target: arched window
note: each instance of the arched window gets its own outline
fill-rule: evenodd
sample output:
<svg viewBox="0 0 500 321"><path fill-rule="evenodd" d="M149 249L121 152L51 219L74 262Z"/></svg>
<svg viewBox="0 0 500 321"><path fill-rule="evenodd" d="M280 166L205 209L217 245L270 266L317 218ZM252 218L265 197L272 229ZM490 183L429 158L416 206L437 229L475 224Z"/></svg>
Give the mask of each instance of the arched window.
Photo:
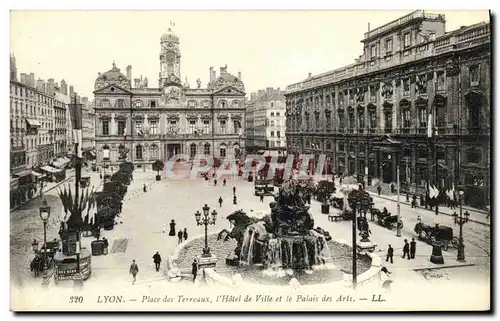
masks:
<svg viewBox="0 0 500 321"><path fill-rule="evenodd" d="M205 143L204 148L204 154L206 155L210 155L211 149L210 145L209 143Z"/></svg>
<svg viewBox="0 0 500 321"><path fill-rule="evenodd" d="M143 147L141 145L137 145L135 149L136 155L135 155L136 157L134 158L138 159L142 159L143 157Z"/></svg>
<svg viewBox="0 0 500 321"><path fill-rule="evenodd" d="M220 107L222 108L226 108L227 106L227 102L225 100L221 100L219 104Z"/></svg>
<svg viewBox="0 0 500 321"><path fill-rule="evenodd" d="M222 144L220 147L220 157L226 157L226 152L227 148L226 145Z"/></svg>
<svg viewBox="0 0 500 321"><path fill-rule="evenodd" d="M154 160L159 159L159 154L158 156L159 149L157 145L154 144L150 146L150 150L149 157L150 155L150 160Z"/></svg>
<svg viewBox="0 0 500 321"><path fill-rule="evenodd" d="M197 147L195 143L192 143L190 146L190 157L193 158L196 156L197 151Z"/></svg>
<svg viewBox="0 0 500 321"><path fill-rule="evenodd" d="M152 108L156 108L157 106L156 105L156 101L152 100L151 102L150 100L150 107Z"/></svg>
<svg viewBox="0 0 500 321"><path fill-rule="evenodd" d="M123 108L125 107L125 103L123 99L119 99L118 101L117 99L117 107L119 108Z"/></svg>

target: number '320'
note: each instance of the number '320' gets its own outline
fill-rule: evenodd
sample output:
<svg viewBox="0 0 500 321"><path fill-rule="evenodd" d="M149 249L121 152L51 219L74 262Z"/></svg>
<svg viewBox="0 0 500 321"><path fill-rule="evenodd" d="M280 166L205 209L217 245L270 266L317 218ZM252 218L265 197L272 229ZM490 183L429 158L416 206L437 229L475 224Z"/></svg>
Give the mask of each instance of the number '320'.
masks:
<svg viewBox="0 0 500 321"><path fill-rule="evenodd" d="M83 303L83 296L70 296L69 301L69 303Z"/></svg>

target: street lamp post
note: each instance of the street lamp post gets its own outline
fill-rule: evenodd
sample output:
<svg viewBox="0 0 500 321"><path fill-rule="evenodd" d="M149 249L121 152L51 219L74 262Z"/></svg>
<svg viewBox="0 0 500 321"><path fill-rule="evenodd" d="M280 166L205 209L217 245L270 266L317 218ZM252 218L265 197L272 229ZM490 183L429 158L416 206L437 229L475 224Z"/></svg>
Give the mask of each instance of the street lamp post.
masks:
<svg viewBox="0 0 500 321"><path fill-rule="evenodd" d="M211 218L209 217L210 207L206 204L202 207L203 213L203 218L201 213L198 210L195 214L195 218L198 226L203 225L205 226L205 243L204 248L202 252L202 257L211 257L210 250L208 246L208 225L215 225L215 224L217 217L217 213L214 209L211 214Z"/></svg>
<svg viewBox="0 0 500 321"><path fill-rule="evenodd" d="M45 271L48 267L47 252L46 240L46 236L47 222L50 217L50 214L51 208L47 203L46 199L45 198L42 205L39 209L39 213L40 217L43 222L44 234L43 250L44 260L44 267ZM34 245L35 241L33 244Z"/></svg>
<svg viewBox="0 0 500 321"><path fill-rule="evenodd" d="M356 200L356 207L354 210L352 229L352 246L353 250L352 255L352 262L353 260L352 271L353 274L352 279L353 285L353 289L357 289L357 244L356 240L357 228L357 210L361 208L361 204L360 200Z"/></svg>
<svg viewBox="0 0 500 321"><path fill-rule="evenodd" d="M463 189L461 188L460 187L459 194L459 208L460 214L458 222L459 226L459 241L458 248L457 261L462 262L466 261L465 260L464 246L463 239L463 226L466 222L467 224L467 219L464 219L462 215L462 200L464 193Z"/></svg>

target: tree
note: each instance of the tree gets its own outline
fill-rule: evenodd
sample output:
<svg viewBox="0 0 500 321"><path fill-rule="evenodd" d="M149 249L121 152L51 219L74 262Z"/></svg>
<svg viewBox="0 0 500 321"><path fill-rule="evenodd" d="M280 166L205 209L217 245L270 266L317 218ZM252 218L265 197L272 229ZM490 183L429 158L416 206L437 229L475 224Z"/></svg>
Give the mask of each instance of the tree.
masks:
<svg viewBox="0 0 500 321"><path fill-rule="evenodd" d="M160 160L156 160L152 165L153 170L156 171L157 171L157 175L161 175L158 173L164 169L164 162Z"/></svg>

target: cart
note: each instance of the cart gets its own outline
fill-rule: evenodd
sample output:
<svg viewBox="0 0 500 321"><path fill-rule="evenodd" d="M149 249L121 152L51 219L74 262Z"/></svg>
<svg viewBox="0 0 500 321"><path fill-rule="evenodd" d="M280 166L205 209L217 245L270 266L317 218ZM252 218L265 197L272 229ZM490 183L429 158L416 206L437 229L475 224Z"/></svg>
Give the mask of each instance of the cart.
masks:
<svg viewBox="0 0 500 321"><path fill-rule="evenodd" d="M420 222L415 225L414 230L420 240L425 241L425 242L434 246L439 246L442 250L446 251L449 249L450 243L453 248L458 249L459 239L455 236L453 236L453 228L446 226L431 226Z"/></svg>

